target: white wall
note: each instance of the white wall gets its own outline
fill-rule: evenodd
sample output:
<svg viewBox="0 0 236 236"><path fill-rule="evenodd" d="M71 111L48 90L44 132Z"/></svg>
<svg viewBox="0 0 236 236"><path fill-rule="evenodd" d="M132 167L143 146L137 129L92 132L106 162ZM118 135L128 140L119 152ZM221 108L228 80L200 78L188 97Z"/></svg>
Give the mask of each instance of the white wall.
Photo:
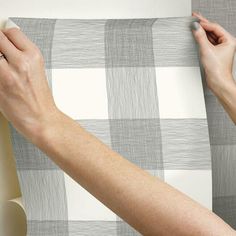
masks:
<svg viewBox="0 0 236 236"><path fill-rule="evenodd" d="M187 16L191 14L191 0L98 0L29 0L0 0L0 27L3 26L6 19L11 16L32 17L65 18L153 18L157 17L180 16Z"/></svg>

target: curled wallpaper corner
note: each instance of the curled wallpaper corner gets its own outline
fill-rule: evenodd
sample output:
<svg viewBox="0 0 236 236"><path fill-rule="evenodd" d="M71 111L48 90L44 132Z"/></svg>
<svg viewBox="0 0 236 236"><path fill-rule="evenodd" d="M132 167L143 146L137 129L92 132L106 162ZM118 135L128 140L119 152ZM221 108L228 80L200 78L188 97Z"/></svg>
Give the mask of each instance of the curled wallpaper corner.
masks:
<svg viewBox="0 0 236 236"><path fill-rule="evenodd" d="M20 29L20 27L14 23L14 22L9 19L6 21L5 28L8 29L6 28L11 28L15 27Z"/></svg>
<svg viewBox="0 0 236 236"><path fill-rule="evenodd" d="M25 236L27 233L27 224L25 211L20 197L15 199L12 199L4 202L3 206L1 208L1 213L2 217L1 218L1 222L0 235L13 236L17 235L21 236Z"/></svg>
<svg viewBox="0 0 236 236"><path fill-rule="evenodd" d="M0 114L0 235L9 236L26 236L27 232L27 223L25 210L21 198L21 192L14 158L10 138L10 134L7 120ZM5 28L15 27L17 26L9 21Z"/></svg>

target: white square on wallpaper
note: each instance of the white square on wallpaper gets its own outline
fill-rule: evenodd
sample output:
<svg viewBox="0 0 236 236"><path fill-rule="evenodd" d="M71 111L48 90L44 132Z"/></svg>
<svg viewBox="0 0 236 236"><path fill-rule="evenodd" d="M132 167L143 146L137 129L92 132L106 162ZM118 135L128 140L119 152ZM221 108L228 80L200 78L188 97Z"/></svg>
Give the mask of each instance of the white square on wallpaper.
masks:
<svg viewBox="0 0 236 236"><path fill-rule="evenodd" d="M113 212L81 186L69 176L66 174L64 174L65 178L65 184L67 197L68 211L68 220L71 221L116 221L117 216Z"/></svg>
<svg viewBox="0 0 236 236"><path fill-rule="evenodd" d="M157 86L159 105L160 118L206 118L206 110L200 71L199 67L156 67L156 76Z"/></svg>
<svg viewBox="0 0 236 236"><path fill-rule="evenodd" d="M180 191L184 193L193 199L209 209L212 210L212 174L211 170L164 170L164 174L165 182L166 182Z"/></svg>
<svg viewBox="0 0 236 236"><path fill-rule="evenodd" d="M107 119L108 117L107 93L106 86L106 73L104 68L97 68L95 69L88 68L84 69L52 69L52 89L54 98L57 106L62 111L69 116L74 119Z"/></svg>

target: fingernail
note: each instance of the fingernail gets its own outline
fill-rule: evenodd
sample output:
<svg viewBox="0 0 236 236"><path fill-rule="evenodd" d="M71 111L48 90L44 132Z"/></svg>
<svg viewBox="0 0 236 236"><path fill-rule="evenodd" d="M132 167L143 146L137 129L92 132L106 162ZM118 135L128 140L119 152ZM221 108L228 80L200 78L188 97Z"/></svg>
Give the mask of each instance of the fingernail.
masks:
<svg viewBox="0 0 236 236"><path fill-rule="evenodd" d="M198 22L192 22L190 27L191 27L192 30L197 31L198 30L200 26Z"/></svg>

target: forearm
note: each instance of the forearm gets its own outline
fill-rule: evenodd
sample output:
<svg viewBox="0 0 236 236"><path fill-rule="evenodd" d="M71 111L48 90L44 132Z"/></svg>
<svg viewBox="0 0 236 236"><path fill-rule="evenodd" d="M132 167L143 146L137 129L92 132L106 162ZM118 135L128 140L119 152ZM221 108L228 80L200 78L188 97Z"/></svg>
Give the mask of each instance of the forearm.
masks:
<svg viewBox="0 0 236 236"><path fill-rule="evenodd" d="M64 114L60 113L59 117L45 128L39 135L32 137L32 140L45 152L66 172L92 194L103 203L140 232L145 235L229 235L233 232L231 228L215 215L186 196L145 171L139 168L114 152L75 122Z"/></svg>
<svg viewBox="0 0 236 236"><path fill-rule="evenodd" d="M227 79L225 79L225 83L218 89L213 90L214 93L217 97L220 102L223 106L226 111L229 115L233 122L236 124L236 83L234 80L232 75L229 75Z"/></svg>

